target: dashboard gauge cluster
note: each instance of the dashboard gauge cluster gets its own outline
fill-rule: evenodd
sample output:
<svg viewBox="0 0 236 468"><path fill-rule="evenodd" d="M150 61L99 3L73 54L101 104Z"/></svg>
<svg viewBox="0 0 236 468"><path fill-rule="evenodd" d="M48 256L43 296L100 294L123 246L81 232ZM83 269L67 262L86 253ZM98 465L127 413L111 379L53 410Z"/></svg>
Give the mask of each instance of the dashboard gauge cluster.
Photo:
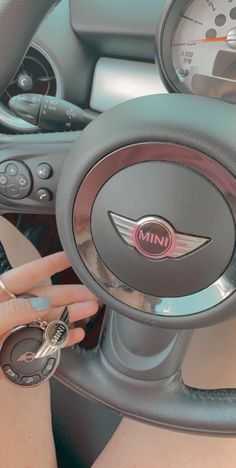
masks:
<svg viewBox="0 0 236 468"><path fill-rule="evenodd" d="M236 0L171 0L168 4L158 26L156 36L156 57L166 85L169 90L217 98L232 103L236 103Z"/></svg>

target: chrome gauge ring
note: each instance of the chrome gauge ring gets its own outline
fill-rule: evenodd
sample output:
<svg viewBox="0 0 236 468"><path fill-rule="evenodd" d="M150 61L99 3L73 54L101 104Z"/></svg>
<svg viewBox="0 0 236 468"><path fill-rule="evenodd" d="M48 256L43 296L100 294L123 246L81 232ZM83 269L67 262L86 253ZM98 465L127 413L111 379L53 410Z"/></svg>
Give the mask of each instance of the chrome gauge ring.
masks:
<svg viewBox="0 0 236 468"><path fill-rule="evenodd" d="M109 155L98 163L86 176L79 190L75 201L73 225L75 240L79 254L87 268L96 280L110 295L131 307L136 308L145 312L161 316L178 317L197 314L217 306L235 292L236 284L236 256L234 252L235 239L236 191L236 181L234 177L215 161L196 151L188 148L175 145L156 143L144 143L123 148ZM201 283L193 294L175 294L175 297L161 297L131 286L129 282L135 281L133 276L124 282L118 279L126 277L128 254L133 255L132 260L136 261L138 253L148 257L147 274L153 266L154 261L150 259L150 250L159 249L160 276L156 275L154 283L154 292L162 284L161 289L166 291L165 286L173 289L173 282L178 282L178 278L173 276L173 280L167 275L170 284L166 286L167 280L162 281L162 276L165 265L160 258L166 262L170 257L169 271L177 266L180 272L181 263L187 254L184 266L185 270L190 265L189 275L194 266L193 261L195 255L198 262L198 249L206 249L201 252L203 260L210 247L211 239L207 236L193 237L183 233L179 248L168 245L168 239L162 241L163 235L148 234L143 230L139 243L143 245L136 246L137 234L140 230L140 226L152 223L167 227L172 241L175 237L173 228L166 222L161 222L159 218L145 218L137 223L117 213L108 212L109 222L114 224L117 236L114 245L124 242L130 251L126 249L127 255L123 262L125 266L120 274L113 273L113 266L117 258L117 251L113 254L109 247L111 241L106 234L106 241L105 250L109 252L107 257L103 256L101 244L92 225L91 218L96 210L98 194L112 176L130 167L133 172L135 165L145 162L149 165L151 161L173 163L181 169L185 167L192 169L203 176L209 181L224 195L223 199L228 202L232 220L230 227L233 233L232 240L232 256L222 274L216 277L214 282L205 287ZM94 223L101 225L104 221L100 213ZM141 252L146 239L150 247L145 247L146 253ZM183 279L183 291L187 288L186 284L187 278ZM194 278L199 277L204 276L204 270ZM140 284L144 283L145 275L142 275ZM107 196L103 200L103 210L107 200ZM182 242L190 237L190 243ZM213 274L215 269L212 262L211 269ZM123 188L125 194L125 174ZM132 253L136 249L136 258ZM115 187L115 179L111 186ZM149 277L149 284L153 278ZM143 262L142 269L146 268Z"/></svg>
<svg viewBox="0 0 236 468"><path fill-rule="evenodd" d="M156 56L167 85L171 90L216 98L235 103L236 99L236 2L217 0L210 1L202 0L178 0L169 2L158 26L156 37Z"/></svg>

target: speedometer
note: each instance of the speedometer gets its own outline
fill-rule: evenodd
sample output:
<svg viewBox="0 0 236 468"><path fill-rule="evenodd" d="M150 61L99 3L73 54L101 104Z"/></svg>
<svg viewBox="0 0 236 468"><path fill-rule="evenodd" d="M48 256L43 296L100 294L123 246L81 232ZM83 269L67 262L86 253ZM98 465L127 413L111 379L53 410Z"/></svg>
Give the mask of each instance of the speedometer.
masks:
<svg viewBox="0 0 236 468"><path fill-rule="evenodd" d="M178 0L170 2L159 25L156 39L157 43L157 60L160 64L166 83L173 90L217 98L231 102L236 103L236 0Z"/></svg>

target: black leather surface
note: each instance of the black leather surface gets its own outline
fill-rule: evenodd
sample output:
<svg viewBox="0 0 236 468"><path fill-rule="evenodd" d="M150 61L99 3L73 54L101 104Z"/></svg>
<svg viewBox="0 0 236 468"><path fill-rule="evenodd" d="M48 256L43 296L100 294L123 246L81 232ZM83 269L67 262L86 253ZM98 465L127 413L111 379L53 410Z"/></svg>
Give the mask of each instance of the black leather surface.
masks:
<svg viewBox="0 0 236 468"><path fill-rule="evenodd" d="M0 0L0 85L0 94L2 93L14 76L27 50L31 40L39 25L46 14L52 6L58 2L58 0Z"/></svg>
<svg viewBox="0 0 236 468"><path fill-rule="evenodd" d="M180 373L159 382L145 381L130 378L118 372L107 363L98 350L90 351L74 351L68 350L63 352L62 363L56 377L63 383L75 391L107 406L131 418L166 428L203 434L236 436L236 390L227 389L205 390L200 390L188 387L183 384Z"/></svg>

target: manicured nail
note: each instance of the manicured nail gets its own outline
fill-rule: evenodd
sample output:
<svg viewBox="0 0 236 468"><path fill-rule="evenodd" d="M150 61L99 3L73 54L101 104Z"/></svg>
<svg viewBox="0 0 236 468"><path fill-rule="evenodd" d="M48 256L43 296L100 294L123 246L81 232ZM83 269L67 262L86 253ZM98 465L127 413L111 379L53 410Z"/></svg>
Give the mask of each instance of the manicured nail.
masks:
<svg viewBox="0 0 236 468"><path fill-rule="evenodd" d="M49 298L47 297L36 297L29 299L29 300L33 309L38 312L41 311L48 309L51 304L51 302Z"/></svg>

